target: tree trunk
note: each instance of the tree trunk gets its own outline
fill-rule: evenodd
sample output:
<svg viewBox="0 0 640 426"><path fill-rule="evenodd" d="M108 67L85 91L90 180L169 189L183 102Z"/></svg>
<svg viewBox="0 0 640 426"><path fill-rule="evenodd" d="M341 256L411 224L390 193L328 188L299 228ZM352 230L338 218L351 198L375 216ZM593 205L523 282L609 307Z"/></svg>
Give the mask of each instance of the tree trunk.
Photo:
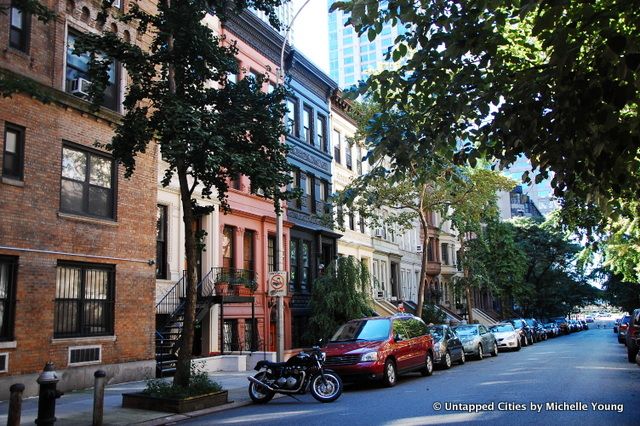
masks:
<svg viewBox="0 0 640 426"><path fill-rule="evenodd" d="M473 323L473 313L472 311L473 307L473 303L471 295L471 286L468 279L469 275L469 268L467 267L465 261L463 269L463 274L465 286L465 292L467 304L467 320L469 324ZM463 255L463 259L464 261L465 252L464 235L460 233L460 243L461 247L460 251Z"/></svg>
<svg viewBox="0 0 640 426"><path fill-rule="evenodd" d="M195 233L193 227L194 217L191 200L191 194L189 190L186 167L182 166L178 167L177 174L179 179L181 199L183 210L183 221L185 229L186 280L186 297L181 346L178 353L178 357L173 385L187 387L190 381L190 368L194 336L196 297L197 299L195 276L196 260L196 250Z"/></svg>
<svg viewBox="0 0 640 426"><path fill-rule="evenodd" d="M421 317L422 315L424 300L425 288L427 272L427 255L428 233L428 225L426 219L422 217L422 214L420 214L420 225L423 232L423 236L422 240L423 248L421 263L420 281L418 284L418 293L416 315L417 317Z"/></svg>

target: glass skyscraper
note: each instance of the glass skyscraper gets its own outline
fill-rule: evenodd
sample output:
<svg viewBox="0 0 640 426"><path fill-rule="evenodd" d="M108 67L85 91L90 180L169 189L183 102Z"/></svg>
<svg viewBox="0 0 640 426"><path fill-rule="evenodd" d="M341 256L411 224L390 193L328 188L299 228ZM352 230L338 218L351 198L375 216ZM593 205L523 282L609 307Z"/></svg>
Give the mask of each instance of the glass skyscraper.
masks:
<svg viewBox="0 0 640 426"><path fill-rule="evenodd" d="M386 24L374 40L370 42L366 33L359 37L351 26L344 27L349 15L339 9L329 14L328 24L329 34L329 60L330 76L343 88L350 87L366 77L373 72L380 69L392 61L385 61L385 55L389 48L393 46L395 39L399 33L403 31L404 27L395 27L390 24ZM328 0L328 8L333 4L335 0Z"/></svg>

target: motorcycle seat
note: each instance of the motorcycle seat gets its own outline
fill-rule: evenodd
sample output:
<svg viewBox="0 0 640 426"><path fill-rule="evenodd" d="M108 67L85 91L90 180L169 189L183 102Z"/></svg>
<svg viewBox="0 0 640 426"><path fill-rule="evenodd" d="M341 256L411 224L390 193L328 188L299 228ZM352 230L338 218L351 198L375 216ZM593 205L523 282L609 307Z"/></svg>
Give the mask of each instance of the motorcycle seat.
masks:
<svg viewBox="0 0 640 426"><path fill-rule="evenodd" d="M259 360L255 367L255 370L259 370L262 368L272 368L272 369L285 367L287 365L286 362L280 362L282 363L268 361L266 360L261 360L260 362Z"/></svg>

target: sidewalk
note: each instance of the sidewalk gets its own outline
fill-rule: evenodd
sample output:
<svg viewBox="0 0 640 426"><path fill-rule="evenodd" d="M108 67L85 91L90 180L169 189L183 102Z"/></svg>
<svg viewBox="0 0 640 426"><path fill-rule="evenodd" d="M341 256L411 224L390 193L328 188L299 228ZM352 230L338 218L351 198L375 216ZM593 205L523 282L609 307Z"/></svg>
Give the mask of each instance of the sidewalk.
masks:
<svg viewBox="0 0 640 426"><path fill-rule="evenodd" d="M145 381L107 385L105 389L104 412L103 425L162 425L170 422L199 416L219 411L250 404L251 402L247 392L249 382L246 378L256 372L252 370L243 372L217 372L209 374L211 378L219 383L228 393L228 400L233 402L225 405L190 413L179 414L158 412L145 410L122 408L122 393L141 391L145 386ZM93 414L93 388L64 394L56 403L56 425L91 425ZM24 425L32 425L37 416L37 410L38 398L23 399L21 422ZM9 401L1 401L0 406L0 424L6 424Z"/></svg>

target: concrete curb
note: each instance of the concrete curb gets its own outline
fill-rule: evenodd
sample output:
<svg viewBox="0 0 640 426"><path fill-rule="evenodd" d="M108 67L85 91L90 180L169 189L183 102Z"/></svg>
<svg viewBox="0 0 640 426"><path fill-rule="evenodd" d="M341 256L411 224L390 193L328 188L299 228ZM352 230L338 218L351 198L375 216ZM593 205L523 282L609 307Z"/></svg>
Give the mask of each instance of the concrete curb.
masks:
<svg viewBox="0 0 640 426"><path fill-rule="evenodd" d="M170 416L165 416L154 419L136 423L134 423L135 425L148 426L153 426L170 425L180 421L186 420L211 414L218 412L240 407L251 405L254 403L250 400L243 400L241 401L233 401L224 405L209 408L186 413L172 415ZM277 399L287 396L280 394L276 394L273 399Z"/></svg>

